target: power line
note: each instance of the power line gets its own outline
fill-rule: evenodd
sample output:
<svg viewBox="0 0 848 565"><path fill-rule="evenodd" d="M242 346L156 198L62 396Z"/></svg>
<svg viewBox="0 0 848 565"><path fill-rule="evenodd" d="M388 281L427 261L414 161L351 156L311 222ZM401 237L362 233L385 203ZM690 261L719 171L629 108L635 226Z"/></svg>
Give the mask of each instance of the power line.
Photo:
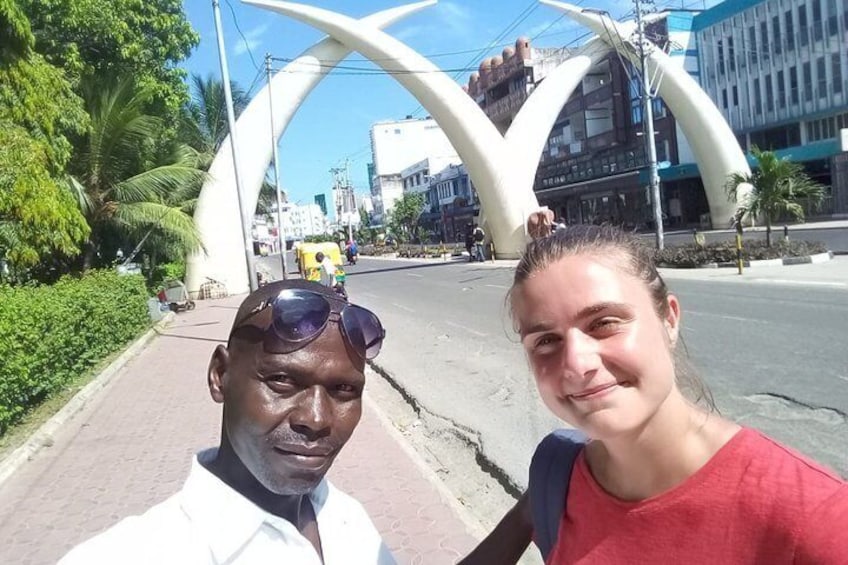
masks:
<svg viewBox="0 0 848 565"><path fill-rule="evenodd" d="M232 15L235 26L244 43L246 50L253 65L256 70L260 72L262 71L260 67L257 63L251 50L250 43L241 29L234 9L230 1L231 0L225 0L227 4Z"/></svg>

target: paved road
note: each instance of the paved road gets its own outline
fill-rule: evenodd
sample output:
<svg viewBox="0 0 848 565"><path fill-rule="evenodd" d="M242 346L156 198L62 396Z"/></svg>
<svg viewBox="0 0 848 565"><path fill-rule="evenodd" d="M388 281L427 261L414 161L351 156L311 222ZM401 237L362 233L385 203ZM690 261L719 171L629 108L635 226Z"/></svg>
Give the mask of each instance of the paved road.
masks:
<svg viewBox="0 0 848 565"><path fill-rule="evenodd" d="M485 455L517 485L525 485L527 463L537 439L557 424L540 402L503 303L512 275L512 267L461 263L414 263L363 258L357 266L348 268L348 288L353 299L377 311L390 333L377 364L394 378L410 397L429 411L453 422L459 428L477 435ZM721 412L732 419L757 427L848 475L848 455L844 438L848 437L848 350L845 346L848 293L843 286L766 284L674 279L669 284L681 297L684 308L684 339L694 364L711 387Z"/></svg>

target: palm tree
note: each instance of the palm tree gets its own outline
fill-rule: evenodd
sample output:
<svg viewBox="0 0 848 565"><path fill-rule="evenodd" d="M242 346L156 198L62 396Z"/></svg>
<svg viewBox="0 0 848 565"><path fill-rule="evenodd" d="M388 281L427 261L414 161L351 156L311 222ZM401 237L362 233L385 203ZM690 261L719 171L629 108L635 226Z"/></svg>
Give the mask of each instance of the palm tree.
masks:
<svg viewBox="0 0 848 565"><path fill-rule="evenodd" d="M223 83L211 74L204 78L194 73L191 80L192 98L184 109L181 127L181 138L206 158L208 167L229 132ZM239 116L249 103L249 98L246 92L235 83L231 83L231 88L235 117Z"/></svg>
<svg viewBox="0 0 848 565"><path fill-rule="evenodd" d="M72 176L70 183L81 209L91 228L90 238L85 247L83 267L87 269L92 266L99 247L111 234L118 234L127 241L138 241L152 230L189 253L203 247L193 217L183 209L184 204L198 188L206 175L199 166L198 152L185 145L175 143L164 159L154 157L162 132L161 120L145 113L144 108L150 98L150 92L126 80L96 91L90 86L85 89L85 99L91 119L91 128L71 169Z"/></svg>
<svg viewBox="0 0 848 565"><path fill-rule="evenodd" d="M753 146L752 153L757 162L754 171L749 174L734 173L729 177L725 187L731 201L737 200L739 186L745 182L753 187L745 202L742 202L736 220L740 221L747 215L753 218L761 216L765 219L767 245L771 247L771 225L784 214L788 215L798 221L804 222L804 204L819 206L824 197L824 187L810 178L805 172L802 165L785 159L778 158L774 152L761 150Z"/></svg>

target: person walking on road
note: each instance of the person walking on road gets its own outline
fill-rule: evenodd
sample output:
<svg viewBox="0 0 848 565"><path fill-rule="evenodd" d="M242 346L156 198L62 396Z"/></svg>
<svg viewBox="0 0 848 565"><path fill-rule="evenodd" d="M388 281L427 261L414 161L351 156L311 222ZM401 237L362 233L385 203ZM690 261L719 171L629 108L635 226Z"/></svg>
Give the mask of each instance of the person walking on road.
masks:
<svg viewBox="0 0 848 565"><path fill-rule="evenodd" d="M469 262L473 262L475 260L474 247L473 224L466 224L465 235L465 247L468 253Z"/></svg>
<svg viewBox="0 0 848 565"><path fill-rule="evenodd" d="M211 356L207 379L211 398L223 407L220 445L196 454L187 480L179 492L138 517L131 517L75 548L60 561L61 565L104 564L220 564L243 565L285 563L312 565L372 564L387 565L395 562L360 503L337 489L324 476L358 424L361 417L365 362L378 355L385 333L376 315L337 297L331 289L303 280L273 282L248 296L238 310L226 345L218 345Z"/></svg>
<svg viewBox="0 0 848 565"><path fill-rule="evenodd" d="M480 226L475 224L473 231L473 237L475 249L475 260L481 262L485 262L484 240L485 242L485 232Z"/></svg>
<svg viewBox="0 0 848 565"><path fill-rule="evenodd" d="M695 376L683 369L679 351L682 308L657 271L650 251L634 236L611 226L575 226L555 231L530 243L517 267L509 297L512 315L541 397L550 412L579 431L552 433L537 447L530 470L530 488L495 529L462 564L515 563L533 538L548 564L594 563L779 564L848 564L848 484L835 473L754 430L727 420L716 413L709 392Z"/></svg>
<svg viewBox="0 0 848 565"><path fill-rule="evenodd" d="M320 251L315 254L315 259L319 266L321 273L321 284L330 287L335 286L336 282L336 267L331 258Z"/></svg>

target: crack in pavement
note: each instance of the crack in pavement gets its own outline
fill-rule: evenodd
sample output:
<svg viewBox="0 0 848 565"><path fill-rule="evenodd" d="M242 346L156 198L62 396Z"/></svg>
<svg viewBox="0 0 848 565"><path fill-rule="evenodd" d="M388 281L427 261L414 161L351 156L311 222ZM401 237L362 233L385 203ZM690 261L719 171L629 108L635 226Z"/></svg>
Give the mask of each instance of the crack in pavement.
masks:
<svg viewBox="0 0 848 565"><path fill-rule="evenodd" d="M757 405L759 409L758 414L775 419L790 420L809 420L828 425L836 426L848 423L848 414L836 408L807 404L789 396L770 392L763 392L744 396L740 398Z"/></svg>
<svg viewBox="0 0 848 565"><path fill-rule="evenodd" d="M400 383L386 370L372 361L368 361L369 366L387 382L403 399L412 409L428 431L428 435L437 437L441 433L448 433L474 452L475 461L481 470L497 482L505 491L516 499L522 495L524 489L512 480L506 472L484 453L483 446L483 441L479 433L468 426L464 425L449 418L435 413L425 407Z"/></svg>

